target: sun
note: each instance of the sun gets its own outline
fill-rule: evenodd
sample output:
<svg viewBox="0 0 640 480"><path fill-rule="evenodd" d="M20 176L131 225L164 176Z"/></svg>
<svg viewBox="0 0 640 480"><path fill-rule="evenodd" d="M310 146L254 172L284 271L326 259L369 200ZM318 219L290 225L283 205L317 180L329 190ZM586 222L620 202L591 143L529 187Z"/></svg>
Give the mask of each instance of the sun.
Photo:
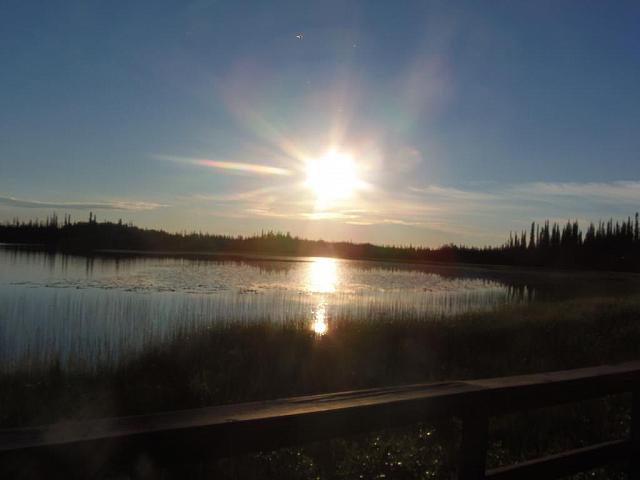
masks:
<svg viewBox="0 0 640 480"><path fill-rule="evenodd" d="M332 150L322 157L316 159L308 160L306 167L306 186L314 192L316 199L316 208L325 208L336 201L343 200L350 198L362 183L358 177L357 166L351 155Z"/></svg>

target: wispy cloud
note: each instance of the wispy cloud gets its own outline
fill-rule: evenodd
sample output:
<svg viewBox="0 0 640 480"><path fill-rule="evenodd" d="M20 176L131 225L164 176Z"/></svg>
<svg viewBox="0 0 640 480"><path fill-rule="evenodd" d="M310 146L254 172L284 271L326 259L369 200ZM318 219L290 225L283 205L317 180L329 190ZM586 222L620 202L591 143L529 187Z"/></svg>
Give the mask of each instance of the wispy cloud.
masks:
<svg viewBox="0 0 640 480"><path fill-rule="evenodd" d="M245 201L257 198L263 198L264 195L278 190L278 187L265 187L257 189L232 193L215 195L207 194L198 194L192 195L186 198L191 199L223 203Z"/></svg>
<svg viewBox="0 0 640 480"><path fill-rule="evenodd" d="M220 161L205 159L200 159L195 161L196 164L204 166L222 169L239 171L265 175L273 175L288 176L293 175L291 171L287 169L267 165L244 163L236 162Z"/></svg>
<svg viewBox="0 0 640 480"><path fill-rule="evenodd" d="M469 190L464 190L456 188L434 185L429 185L422 187L409 187L409 190L414 193L435 197L445 200L483 201L492 200L496 198L496 194L488 192Z"/></svg>
<svg viewBox="0 0 640 480"><path fill-rule="evenodd" d="M618 203L622 202L627 203L636 204L640 203L640 181L617 181L613 182L589 182L585 183L567 182L536 182L514 185L507 189L507 192L517 196L538 197L554 196L555 197L575 197L584 199Z"/></svg>
<svg viewBox="0 0 640 480"><path fill-rule="evenodd" d="M568 202L572 205L580 204L591 205L595 203L623 205L638 205L640 201L640 181L615 181L611 182L534 182L500 185L486 185L481 189L462 189L430 185L423 187L410 187L410 192L430 201L463 202L473 202L478 207L485 205L493 207L500 205L507 206L514 202L543 202L561 206Z"/></svg>
<svg viewBox="0 0 640 480"><path fill-rule="evenodd" d="M205 158L196 158L167 155L152 155L155 159L168 160L219 169L226 170L263 175L289 176L294 174L291 170L271 165L241 162L216 160Z"/></svg>
<svg viewBox="0 0 640 480"><path fill-rule="evenodd" d="M167 205L149 202L127 201L91 202L58 202L44 201L29 199L19 199L14 197L0 196L0 205L19 208L45 208L58 209L81 210L117 210L138 211L151 210L162 207L166 207Z"/></svg>

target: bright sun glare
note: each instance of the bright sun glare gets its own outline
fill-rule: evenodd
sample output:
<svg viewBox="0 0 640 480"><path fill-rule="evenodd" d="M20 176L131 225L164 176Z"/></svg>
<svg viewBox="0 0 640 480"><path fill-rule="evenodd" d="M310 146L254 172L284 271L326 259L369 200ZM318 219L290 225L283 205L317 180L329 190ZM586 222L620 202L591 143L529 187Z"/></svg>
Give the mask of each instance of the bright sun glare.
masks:
<svg viewBox="0 0 640 480"><path fill-rule="evenodd" d="M326 208L329 204L338 200L349 199L361 183L358 177L356 164L351 156L346 154L334 151L331 151L324 156L320 158L307 161L306 173L307 175L306 184L314 193L316 197L316 208Z"/></svg>
<svg viewBox="0 0 640 480"><path fill-rule="evenodd" d="M318 301L312 311L312 318L311 329L317 334L322 336L328 333L329 325L329 313L327 309L326 296L335 293L340 274L339 264L337 260L332 258L315 258L309 265L307 273L307 290L314 295Z"/></svg>

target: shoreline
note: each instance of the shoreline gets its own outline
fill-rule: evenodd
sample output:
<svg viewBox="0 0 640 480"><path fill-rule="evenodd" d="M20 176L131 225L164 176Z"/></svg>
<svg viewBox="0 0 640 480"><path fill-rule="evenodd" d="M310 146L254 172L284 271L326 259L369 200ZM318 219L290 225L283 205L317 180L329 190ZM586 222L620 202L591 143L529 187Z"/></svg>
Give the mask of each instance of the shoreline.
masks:
<svg viewBox="0 0 640 480"><path fill-rule="evenodd" d="M310 262L322 258L330 258L340 261L376 263L431 267L449 270L458 269L486 271L498 273L567 274L573 274L577 273L599 275L628 275L640 277L640 272L623 270L602 270L590 268L566 268L542 266L457 262L424 261L407 259L392 259L376 257L363 257L357 258L322 255L318 256L289 254L287 255L258 252L206 251L137 250L133 249L61 249L42 244L0 242L0 248L14 248L87 257L103 257L142 258L176 258L193 260L198 259L212 261L267 261L301 263Z"/></svg>

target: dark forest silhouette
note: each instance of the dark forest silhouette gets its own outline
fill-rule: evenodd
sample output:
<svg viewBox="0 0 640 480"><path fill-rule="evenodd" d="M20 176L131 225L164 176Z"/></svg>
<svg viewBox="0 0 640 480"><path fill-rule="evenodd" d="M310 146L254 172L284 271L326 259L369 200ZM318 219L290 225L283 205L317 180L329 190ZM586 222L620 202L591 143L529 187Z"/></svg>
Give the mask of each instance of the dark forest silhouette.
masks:
<svg viewBox="0 0 640 480"><path fill-rule="evenodd" d="M94 214L90 213L88 221L72 222L70 215L65 215L62 223L55 214L42 221L20 221L19 219L0 225L0 242L39 245L51 249L84 252L100 250L133 250L155 252L244 253L279 255L326 256L356 259L369 259L532 266L640 271L640 234L638 213L622 222L611 220L591 223L584 232L576 221L560 225L547 221L542 224L532 223L529 230L511 234L507 242L499 246L476 247L460 246L451 244L436 248L405 246L373 245L369 243L331 242L298 238L289 234L269 231L250 237L218 235L199 232L169 233L161 230L145 229L121 222L98 222Z"/></svg>

